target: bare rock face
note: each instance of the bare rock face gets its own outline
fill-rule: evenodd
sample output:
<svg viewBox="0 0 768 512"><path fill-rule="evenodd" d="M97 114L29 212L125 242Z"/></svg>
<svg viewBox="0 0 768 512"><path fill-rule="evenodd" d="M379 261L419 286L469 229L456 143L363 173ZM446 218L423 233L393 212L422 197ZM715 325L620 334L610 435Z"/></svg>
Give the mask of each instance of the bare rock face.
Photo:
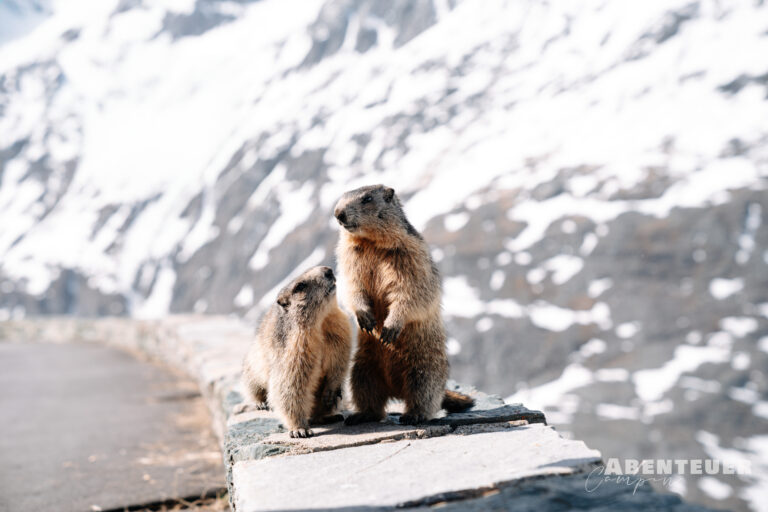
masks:
<svg viewBox="0 0 768 512"><path fill-rule="evenodd" d="M33 2L34 21L17 8L12 36L0 41L0 321L40 314L162 316L168 313L234 313L253 323L294 270L331 263L337 235L330 209L343 190L382 181L397 189L411 221L426 236L444 279L444 307L454 377L546 413L551 423L613 456L706 458L726 450L755 464L756 478L717 477L718 485L690 477L676 489L694 501L734 509L750 507L767 477L763 436L768 426L768 175L766 73L756 62L768 51L764 4L718 5L685 1L618 9L598 3L541 5L537 0L498 3L337 0L226 2L198 0L184 7L127 0L75 17L43 2Z"/></svg>

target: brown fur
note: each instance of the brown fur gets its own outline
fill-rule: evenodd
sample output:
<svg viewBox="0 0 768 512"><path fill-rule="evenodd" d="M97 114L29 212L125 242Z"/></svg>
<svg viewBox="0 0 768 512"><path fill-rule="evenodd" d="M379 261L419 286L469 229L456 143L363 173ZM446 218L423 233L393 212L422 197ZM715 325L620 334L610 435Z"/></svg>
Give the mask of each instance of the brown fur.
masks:
<svg viewBox="0 0 768 512"><path fill-rule="evenodd" d="M277 411L292 437L311 437L310 423L325 423L336 410L350 357L351 331L348 319L336 304L335 279L330 267L316 267L307 271L281 290L275 303L266 314L258 329L256 338L244 362L243 379L248 392L259 408L266 408L267 404Z"/></svg>
<svg viewBox="0 0 768 512"><path fill-rule="evenodd" d="M406 218L399 200L391 188L378 185L348 192L338 201L334 213L343 228L337 249L339 265L347 286L346 303L355 313L359 325L358 348L353 360L351 376L352 398L358 412L346 419L349 424L383 419L388 398L404 399L406 410L400 421L404 423L419 423L431 418L443 407L452 412L466 409L474 404L472 398L444 390L449 368L445 347L445 333L440 311L441 289L439 273L431 258L427 244Z"/></svg>

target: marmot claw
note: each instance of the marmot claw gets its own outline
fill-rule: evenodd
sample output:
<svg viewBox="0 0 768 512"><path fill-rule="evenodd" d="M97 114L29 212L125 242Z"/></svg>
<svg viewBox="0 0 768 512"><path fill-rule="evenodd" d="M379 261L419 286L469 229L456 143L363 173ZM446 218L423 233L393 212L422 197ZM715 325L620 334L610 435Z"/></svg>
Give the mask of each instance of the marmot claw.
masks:
<svg viewBox="0 0 768 512"><path fill-rule="evenodd" d="M390 344L395 342L400 333L402 329L398 327L386 327L386 326L382 328L381 335L380 339L382 343L386 344Z"/></svg>
<svg viewBox="0 0 768 512"><path fill-rule="evenodd" d="M356 312L357 321L360 329L370 334L373 334L373 330L376 328L376 323L375 319L371 313L367 311L360 310Z"/></svg>
<svg viewBox="0 0 768 512"><path fill-rule="evenodd" d="M314 434L312 430L307 428L300 428L296 430L291 430L289 434L291 438L305 438L312 437Z"/></svg>

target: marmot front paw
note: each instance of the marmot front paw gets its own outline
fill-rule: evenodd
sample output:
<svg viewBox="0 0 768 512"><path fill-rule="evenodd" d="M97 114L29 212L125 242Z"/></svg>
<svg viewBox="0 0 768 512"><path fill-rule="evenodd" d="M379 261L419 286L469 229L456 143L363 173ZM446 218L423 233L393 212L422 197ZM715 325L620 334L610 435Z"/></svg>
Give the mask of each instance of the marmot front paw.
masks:
<svg viewBox="0 0 768 512"><path fill-rule="evenodd" d="M305 438L312 437L314 434L312 430L308 428L297 428L299 429L289 431L290 438Z"/></svg>
<svg viewBox="0 0 768 512"><path fill-rule="evenodd" d="M400 416L399 420L400 424L411 425L415 425L425 423L428 421L425 415L417 413L407 413Z"/></svg>
<svg viewBox="0 0 768 512"><path fill-rule="evenodd" d="M356 314L358 324L361 330L370 334L372 334L376 326L376 321L374 317L371 313L367 311L359 310Z"/></svg>
<svg viewBox="0 0 768 512"><path fill-rule="evenodd" d="M344 424L348 426L362 424L360 423L375 422L379 422L382 418L375 414L370 412L358 412L350 415L344 420Z"/></svg>
<svg viewBox="0 0 768 512"><path fill-rule="evenodd" d="M383 344L389 344L394 343L401 332L402 328L397 326L391 327L383 326L380 339Z"/></svg>

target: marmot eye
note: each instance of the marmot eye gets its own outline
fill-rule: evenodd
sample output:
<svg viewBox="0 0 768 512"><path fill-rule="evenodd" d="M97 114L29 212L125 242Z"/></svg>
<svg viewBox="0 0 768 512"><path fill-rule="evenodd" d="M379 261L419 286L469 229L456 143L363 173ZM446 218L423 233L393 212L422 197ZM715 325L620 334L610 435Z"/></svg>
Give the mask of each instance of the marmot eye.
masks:
<svg viewBox="0 0 768 512"><path fill-rule="evenodd" d="M300 282L295 286L293 291L294 293L298 293L303 291L305 290L307 286L306 283L302 282Z"/></svg>
<svg viewBox="0 0 768 512"><path fill-rule="evenodd" d="M373 199L374 198L370 195L365 195L367 196L364 196L361 202L362 202L362 204L370 203Z"/></svg>

